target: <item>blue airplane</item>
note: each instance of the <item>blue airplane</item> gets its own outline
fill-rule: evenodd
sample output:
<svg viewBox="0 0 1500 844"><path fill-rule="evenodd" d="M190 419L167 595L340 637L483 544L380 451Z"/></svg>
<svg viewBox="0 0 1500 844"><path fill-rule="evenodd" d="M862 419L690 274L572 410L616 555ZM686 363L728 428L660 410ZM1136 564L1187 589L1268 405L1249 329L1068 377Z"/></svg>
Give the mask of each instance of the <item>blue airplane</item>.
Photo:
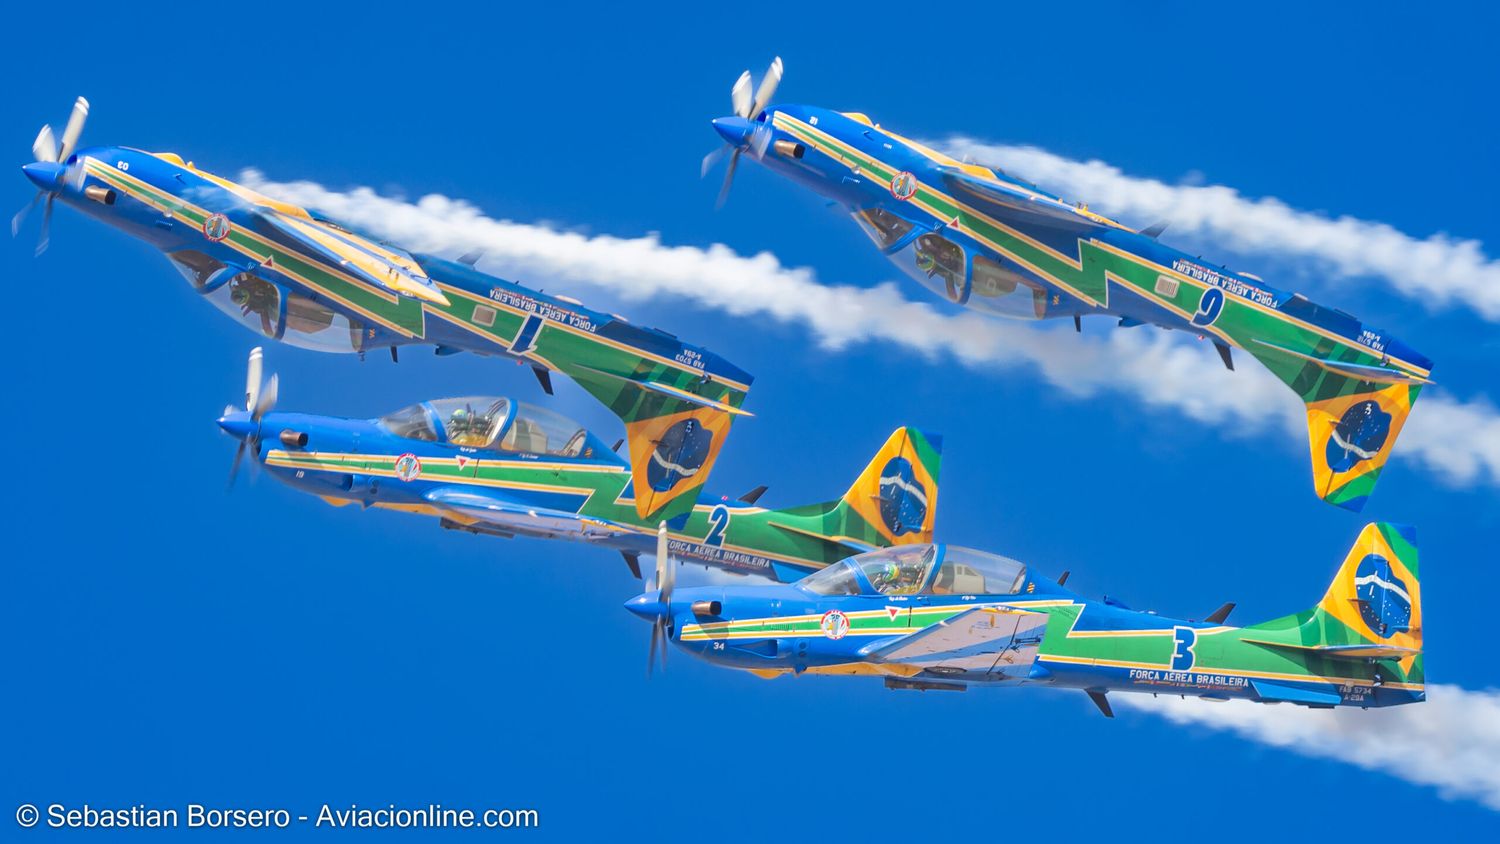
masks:
<svg viewBox="0 0 1500 844"><path fill-rule="evenodd" d="M751 385L751 376L717 355L659 330L637 326L620 316L593 311L567 296L549 295L476 271L477 252L454 261L410 251L362 234L313 211L271 198L195 166L178 155L111 146L77 149L89 106L79 97L59 144L50 127L43 127L32 147L35 161L21 168L38 189L33 201L11 220L15 235L29 210L45 203L38 254L45 250L55 200L157 247L205 300L264 338L319 351L358 352L388 348L394 361L400 346L427 345L443 356L464 351L529 363L548 393L552 371L566 374L625 421L634 474L634 503L641 518L672 519L691 510Z"/></svg>
<svg viewBox="0 0 1500 844"><path fill-rule="evenodd" d="M1232 346L1245 350L1298 394L1306 406L1315 490L1326 501L1357 512L1364 505L1422 386L1429 383L1432 361L1393 336L1338 309L1315 304L1305 296L1272 288L1257 276L1216 266L1158 242L1162 224L1137 231L998 169L960 161L873 122L863 114L802 105L769 105L783 72L778 57L752 97L750 74L745 72L731 90L733 115L712 121L725 144L703 160L703 173L727 154L729 162L719 201L723 204L740 158L745 156L842 206L888 258L908 275L949 302L995 316L1034 321L1070 317L1080 331L1082 316L1106 315L1123 327L1150 324L1211 339L1226 367L1233 370Z"/></svg>
<svg viewBox="0 0 1500 844"><path fill-rule="evenodd" d="M231 482L245 453L280 481L336 506L354 504L437 517L442 527L490 536L570 539L616 549L639 578L639 554L651 552L659 524L668 526L674 556L737 574L790 582L863 549L931 541L937 500L940 459L938 440L909 427L894 432L841 499L779 510L756 505L766 488L762 485L733 501L700 494L691 509L669 522L643 519L635 506L629 463L590 431L554 411L504 397L475 396L424 401L376 419L355 419L276 411L278 378L263 380L263 352L257 347L250 354L244 409L227 408L217 424L239 440Z"/></svg>
<svg viewBox="0 0 1500 844"><path fill-rule="evenodd" d="M668 641L705 661L767 677L812 675L881 677L890 689L933 691L1028 685L1084 690L1107 717L1113 713L1106 694L1113 691L1189 695L1214 700L1241 698L1264 703L1287 702L1317 708L1338 706L1383 707L1425 700L1416 540L1410 528L1377 522L1364 528L1322 600L1314 608L1241 629L1224 623L1235 604L1226 604L1199 622L1130 610L1116 602L1087 600L1065 589L1066 573L1055 580L1040 577L1019 561L982 551L941 544L912 544L860 554L786 585L706 586L674 590L675 571L659 539L657 570L648 591L626 603L628 610L653 623L649 666Z"/></svg>

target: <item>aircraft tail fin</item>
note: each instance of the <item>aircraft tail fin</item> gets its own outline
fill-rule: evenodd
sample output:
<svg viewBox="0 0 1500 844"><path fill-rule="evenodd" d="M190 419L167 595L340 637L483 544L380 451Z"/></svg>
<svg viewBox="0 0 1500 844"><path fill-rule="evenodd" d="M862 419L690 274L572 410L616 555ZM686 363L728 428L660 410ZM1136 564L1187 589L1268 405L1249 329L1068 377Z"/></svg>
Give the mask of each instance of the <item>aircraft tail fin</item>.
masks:
<svg viewBox="0 0 1500 844"><path fill-rule="evenodd" d="M1405 682L1421 683L1422 613L1417 546L1412 528L1383 522L1367 524L1357 539L1321 601L1313 609L1245 629L1247 642L1327 657L1355 659L1389 659L1398 661L1406 673Z"/></svg>
<svg viewBox="0 0 1500 844"><path fill-rule="evenodd" d="M941 438L908 426L894 430L841 499L823 503L770 511L769 525L787 534L814 539L833 547L827 562L875 548L932 541L941 462ZM778 580L795 579L799 572L778 572Z"/></svg>
<svg viewBox="0 0 1500 844"><path fill-rule="evenodd" d="M1347 361L1333 357L1332 344L1305 352L1256 340L1249 351L1303 398L1306 409L1314 486L1319 498L1355 513L1361 510L1372 491L1422 387L1429 382L1425 376L1375 361L1371 358L1346 350Z"/></svg>
<svg viewBox="0 0 1500 844"><path fill-rule="evenodd" d="M911 426L894 431L840 500L834 503L831 511L841 535L856 537L875 547L932 542L941 462L941 437L926 434Z"/></svg>

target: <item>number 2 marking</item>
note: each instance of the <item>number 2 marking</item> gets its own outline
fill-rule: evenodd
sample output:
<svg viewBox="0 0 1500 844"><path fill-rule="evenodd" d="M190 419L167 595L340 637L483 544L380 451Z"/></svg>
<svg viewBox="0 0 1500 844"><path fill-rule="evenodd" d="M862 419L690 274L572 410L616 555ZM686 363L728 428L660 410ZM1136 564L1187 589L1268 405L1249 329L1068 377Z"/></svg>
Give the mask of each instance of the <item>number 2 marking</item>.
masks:
<svg viewBox="0 0 1500 844"><path fill-rule="evenodd" d="M721 504L714 507L709 516L710 528L704 542L707 546L722 547L724 536L731 519L728 508Z"/></svg>

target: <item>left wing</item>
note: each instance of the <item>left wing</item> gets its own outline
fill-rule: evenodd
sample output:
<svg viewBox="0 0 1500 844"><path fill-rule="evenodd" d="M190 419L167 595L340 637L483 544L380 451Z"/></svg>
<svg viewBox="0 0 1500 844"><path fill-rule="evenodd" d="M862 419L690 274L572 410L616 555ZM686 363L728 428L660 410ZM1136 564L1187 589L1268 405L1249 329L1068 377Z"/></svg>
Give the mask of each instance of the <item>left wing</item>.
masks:
<svg viewBox="0 0 1500 844"><path fill-rule="evenodd" d="M479 492L460 487L436 487L423 496L438 509L452 514L462 523L480 522L488 526L519 534L548 537L569 537L583 539L609 536L624 532L634 532L631 527L611 521L581 516L576 513L548 508L529 506L491 493Z"/></svg>
<svg viewBox="0 0 1500 844"><path fill-rule="evenodd" d="M448 298L427 275L412 257L394 247L379 244L327 222L286 213L270 207L256 206L252 212L259 221L317 255L324 261L369 284L444 306L450 305Z"/></svg>
<svg viewBox="0 0 1500 844"><path fill-rule="evenodd" d="M898 639L874 647L863 655L872 661L910 665L948 675L986 675L1025 676L1035 659L1047 618L1045 614L1000 607L976 607Z"/></svg>

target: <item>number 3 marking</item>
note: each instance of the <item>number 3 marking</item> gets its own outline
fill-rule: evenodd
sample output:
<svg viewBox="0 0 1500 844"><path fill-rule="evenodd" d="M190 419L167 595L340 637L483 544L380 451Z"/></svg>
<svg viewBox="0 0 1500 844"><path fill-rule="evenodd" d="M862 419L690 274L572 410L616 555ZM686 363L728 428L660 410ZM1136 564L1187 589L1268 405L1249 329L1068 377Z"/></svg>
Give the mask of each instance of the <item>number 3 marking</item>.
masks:
<svg viewBox="0 0 1500 844"><path fill-rule="evenodd" d="M1195 662L1194 648L1196 641L1196 632L1193 628L1181 627L1174 627L1174 650L1171 660L1171 669L1175 671L1188 671L1192 669Z"/></svg>
<svg viewBox="0 0 1500 844"><path fill-rule="evenodd" d="M710 528L704 542L707 546L722 547L724 536L731 518L728 508L721 504L714 507L709 516Z"/></svg>

